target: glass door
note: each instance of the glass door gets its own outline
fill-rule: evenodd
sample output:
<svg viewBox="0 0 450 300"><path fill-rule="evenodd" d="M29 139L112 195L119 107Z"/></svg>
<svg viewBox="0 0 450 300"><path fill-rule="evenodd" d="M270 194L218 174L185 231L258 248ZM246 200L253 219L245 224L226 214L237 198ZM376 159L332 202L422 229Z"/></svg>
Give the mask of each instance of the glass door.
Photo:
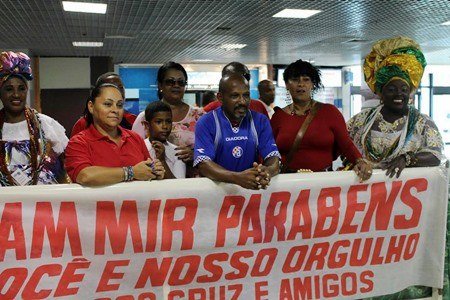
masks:
<svg viewBox="0 0 450 300"><path fill-rule="evenodd" d="M434 122L435 122L442 136L445 148L445 154L447 158L450 158L450 94L437 94L439 95L434 94L433 97L432 113Z"/></svg>

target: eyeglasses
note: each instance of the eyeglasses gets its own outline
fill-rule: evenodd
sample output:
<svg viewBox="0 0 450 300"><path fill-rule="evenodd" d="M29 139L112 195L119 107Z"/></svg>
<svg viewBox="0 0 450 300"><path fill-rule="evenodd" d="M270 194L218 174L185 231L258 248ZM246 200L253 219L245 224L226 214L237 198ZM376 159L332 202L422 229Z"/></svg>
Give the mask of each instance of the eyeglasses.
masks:
<svg viewBox="0 0 450 300"><path fill-rule="evenodd" d="M187 85L187 81L185 80L177 79L179 80L169 79L165 79L164 82L166 85L171 86L175 86L175 84L178 84L178 86L183 87Z"/></svg>

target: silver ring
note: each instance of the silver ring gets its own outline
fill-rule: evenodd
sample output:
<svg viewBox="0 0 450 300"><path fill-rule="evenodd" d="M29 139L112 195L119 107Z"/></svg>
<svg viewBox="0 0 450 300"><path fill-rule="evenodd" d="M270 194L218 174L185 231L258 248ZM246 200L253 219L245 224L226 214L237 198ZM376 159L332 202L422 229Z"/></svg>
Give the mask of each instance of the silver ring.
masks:
<svg viewBox="0 0 450 300"><path fill-rule="evenodd" d="M368 174L372 174L372 170L370 170L369 169Z"/></svg>
<svg viewBox="0 0 450 300"><path fill-rule="evenodd" d="M397 167L393 170L397 173L398 173L400 169L398 168L400 167Z"/></svg>

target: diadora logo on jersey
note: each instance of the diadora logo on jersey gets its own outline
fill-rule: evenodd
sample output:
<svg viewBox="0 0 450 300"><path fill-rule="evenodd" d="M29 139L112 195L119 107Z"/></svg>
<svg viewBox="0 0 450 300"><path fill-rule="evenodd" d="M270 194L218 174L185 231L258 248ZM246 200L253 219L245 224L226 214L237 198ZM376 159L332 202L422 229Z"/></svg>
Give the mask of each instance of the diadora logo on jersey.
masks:
<svg viewBox="0 0 450 300"><path fill-rule="evenodd" d="M248 137L246 136L238 136L234 137L227 137L226 136L225 141L230 142L228 141L233 141L248 140Z"/></svg>
<svg viewBox="0 0 450 300"><path fill-rule="evenodd" d="M201 148L197 149L198 152L202 154L204 154L204 148Z"/></svg>
<svg viewBox="0 0 450 300"><path fill-rule="evenodd" d="M237 146L235 147L234 147L232 151L232 155L236 158L240 158L241 157L243 153L243 149L241 147Z"/></svg>

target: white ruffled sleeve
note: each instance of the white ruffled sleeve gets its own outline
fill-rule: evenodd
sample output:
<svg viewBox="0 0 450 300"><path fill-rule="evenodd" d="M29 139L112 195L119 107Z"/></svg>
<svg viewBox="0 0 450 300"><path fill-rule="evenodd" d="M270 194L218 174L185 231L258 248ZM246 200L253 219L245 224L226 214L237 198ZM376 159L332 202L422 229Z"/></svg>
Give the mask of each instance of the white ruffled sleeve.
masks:
<svg viewBox="0 0 450 300"><path fill-rule="evenodd" d="M132 129L132 131L136 132L138 134L144 139L146 139L146 131L145 127L142 123L142 121L145 121L145 111L144 111L140 113L139 113L133 124Z"/></svg>
<svg viewBox="0 0 450 300"><path fill-rule="evenodd" d="M51 141L52 147L56 154L60 154L64 152L69 140L66 135L64 127L52 118L46 115L39 113L38 116L40 121L42 125L42 129L44 133L47 140Z"/></svg>

